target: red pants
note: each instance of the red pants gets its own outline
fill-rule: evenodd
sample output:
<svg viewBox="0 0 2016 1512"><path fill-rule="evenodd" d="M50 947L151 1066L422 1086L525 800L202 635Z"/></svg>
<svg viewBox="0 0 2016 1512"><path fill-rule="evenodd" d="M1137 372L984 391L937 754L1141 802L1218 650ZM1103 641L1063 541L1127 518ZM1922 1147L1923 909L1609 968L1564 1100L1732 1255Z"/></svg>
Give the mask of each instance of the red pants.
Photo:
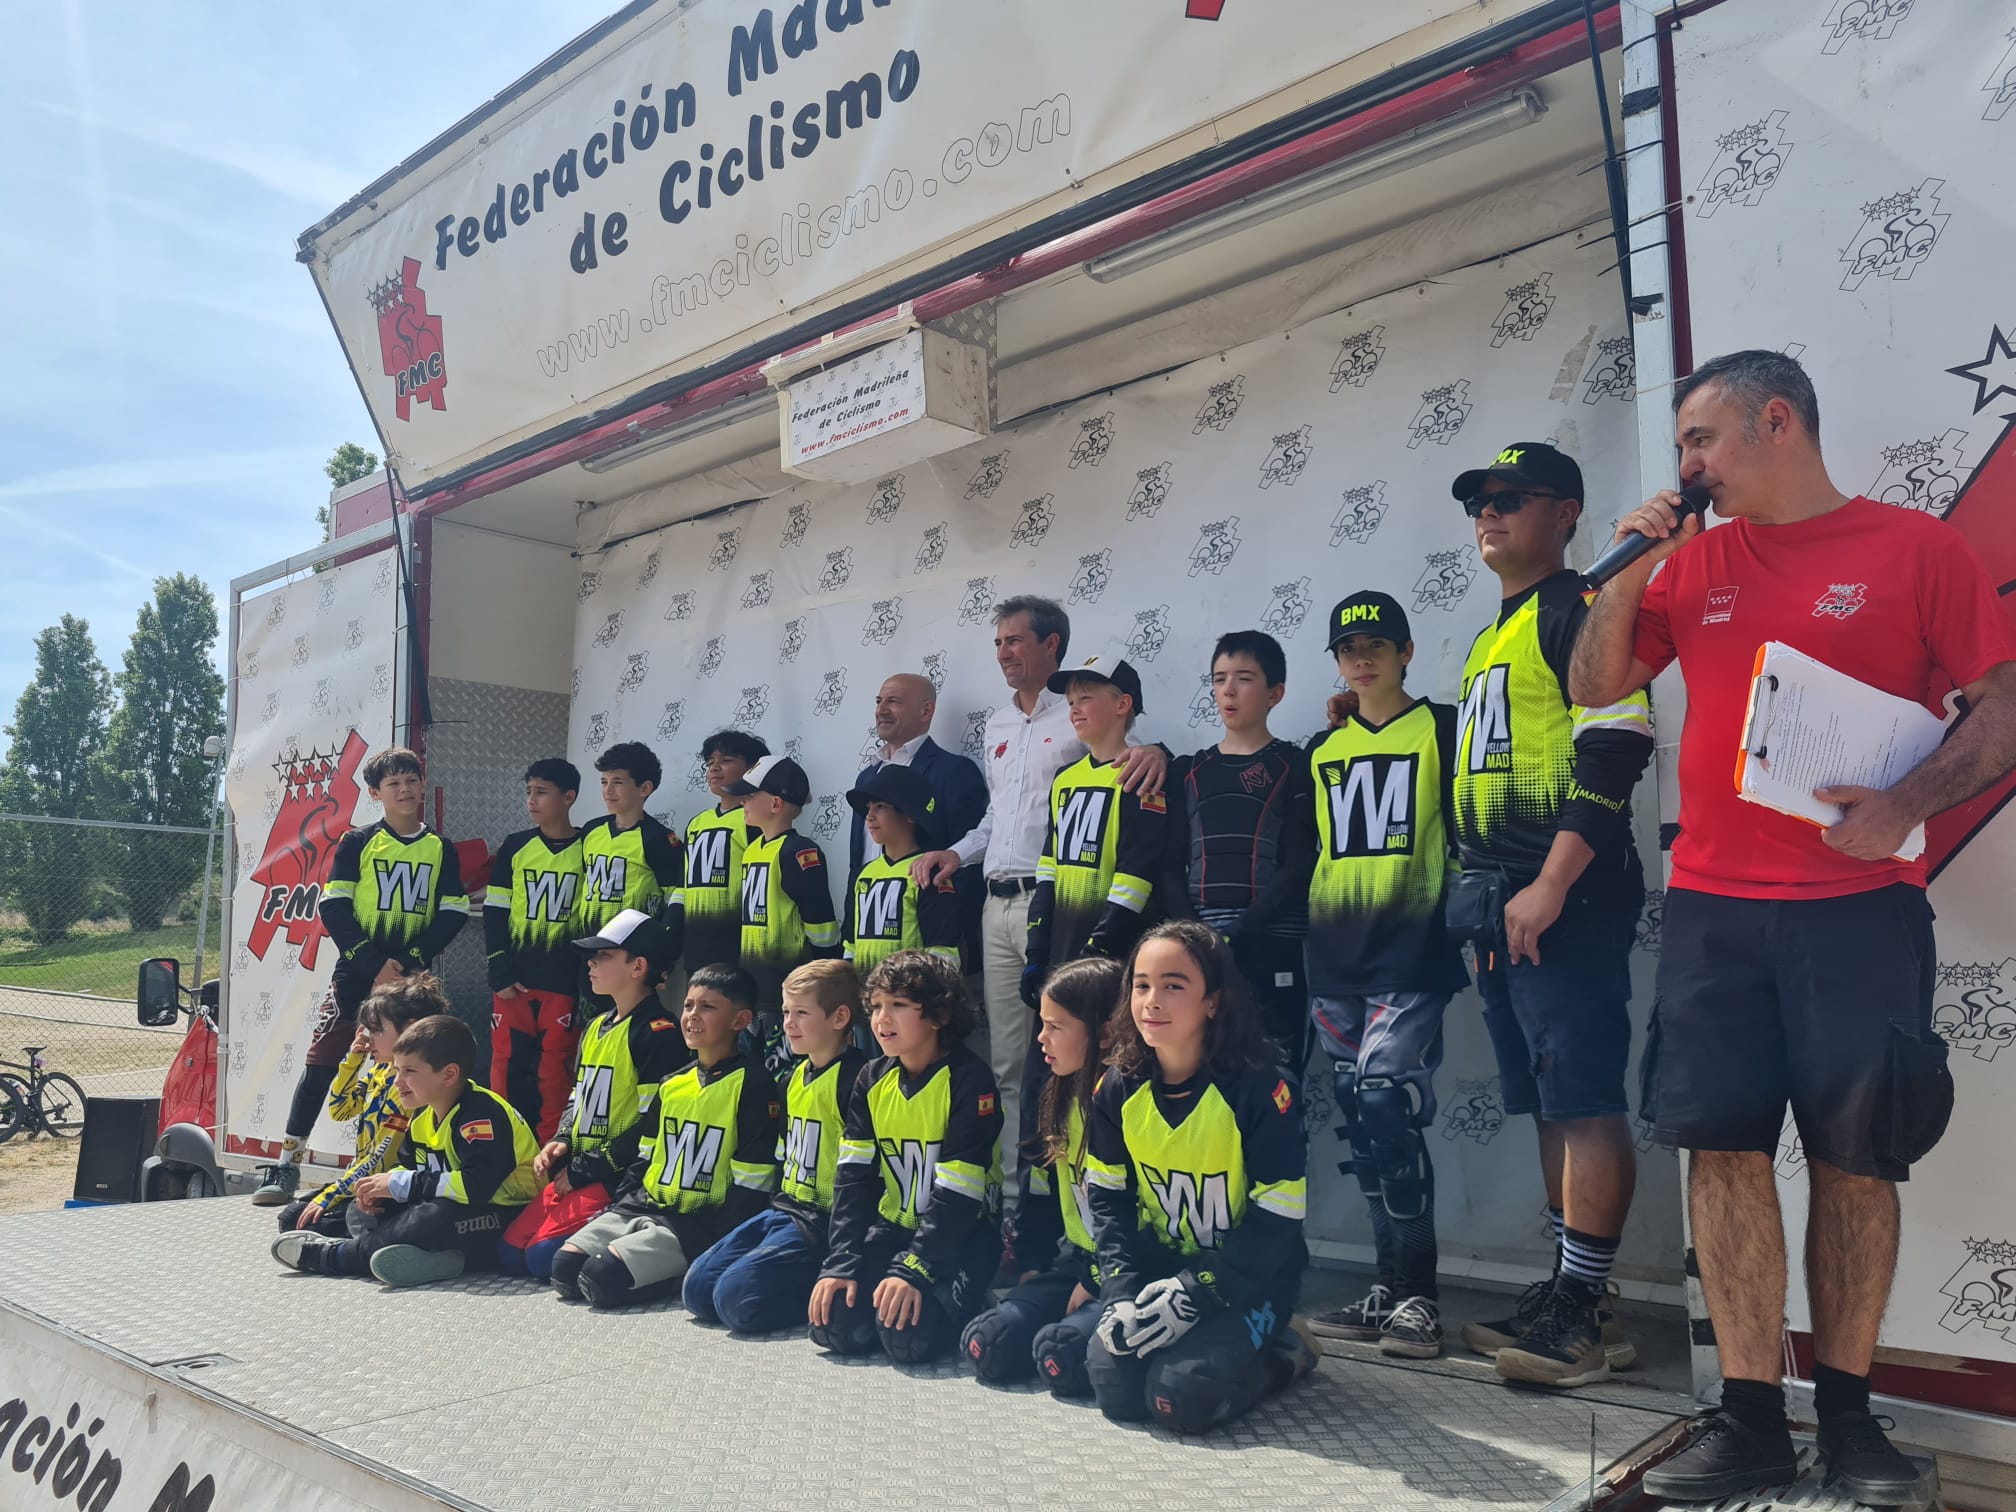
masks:
<svg viewBox="0 0 2016 1512"><path fill-rule="evenodd" d="M493 996L490 1088L514 1106L533 1128L542 1143L552 1140L572 1083L574 1055L583 1027L575 999L571 995L542 991L524 991L511 997Z"/></svg>

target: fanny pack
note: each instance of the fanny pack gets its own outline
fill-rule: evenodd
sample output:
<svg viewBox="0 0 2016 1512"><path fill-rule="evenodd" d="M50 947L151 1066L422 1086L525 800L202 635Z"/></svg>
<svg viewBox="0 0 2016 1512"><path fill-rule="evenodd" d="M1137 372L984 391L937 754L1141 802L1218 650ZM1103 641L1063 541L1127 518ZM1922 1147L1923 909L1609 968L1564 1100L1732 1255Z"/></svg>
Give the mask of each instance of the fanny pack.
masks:
<svg viewBox="0 0 2016 1512"><path fill-rule="evenodd" d="M1481 950L1490 951L1504 944L1504 911L1509 894L1509 880L1503 872L1495 869L1465 869L1446 885L1443 904L1445 929L1454 939L1475 943Z"/></svg>

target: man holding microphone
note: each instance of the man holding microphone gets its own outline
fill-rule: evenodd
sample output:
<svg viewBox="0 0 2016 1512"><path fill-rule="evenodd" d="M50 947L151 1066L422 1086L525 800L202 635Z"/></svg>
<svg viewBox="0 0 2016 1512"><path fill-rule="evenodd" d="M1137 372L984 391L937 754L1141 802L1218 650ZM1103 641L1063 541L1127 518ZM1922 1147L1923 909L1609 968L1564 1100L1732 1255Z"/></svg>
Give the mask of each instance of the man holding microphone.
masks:
<svg viewBox="0 0 2016 1512"><path fill-rule="evenodd" d="M1897 1186L1942 1133L1952 1097L1943 1044L1930 1026L1935 953L1924 862L1895 859L1915 824L1974 796L2016 766L2016 672L2006 618L1978 558L1944 522L1839 492L1825 470L1814 389L1798 362L1779 353L1746 350L1708 362L1674 386L1681 483L1704 488L1727 526L1707 533L1676 492L1663 490L1618 524L1617 542L1641 535L1657 543L1605 585L1582 629L1571 663L1570 695L1584 705L1614 702L1678 659L1689 698L1679 755L1680 815L1658 977L1659 1002L1644 1062L1645 1110L1663 1143L1688 1149L1692 1236L1725 1378L1721 1404L1683 1452L1644 1477L1648 1493L1689 1500L1734 1495L1795 1473L1782 1384L1785 1254L1772 1162L1788 1102L1806 1152L1811 1208L1805 1260L1814 1331L1815 1412L1832 1482L1862 1502L1889 1506L1918 1496L1919 1476L1870 1416L1868 1372L1894 1273L1899 1223ZM1961 689L1967 713L1942 746L1891 789L1820 788L1845 814L1826 830L1739 799L1732 779L1759 645L1779 640L1851 677L1939 712L1946 687Z"/></svg>

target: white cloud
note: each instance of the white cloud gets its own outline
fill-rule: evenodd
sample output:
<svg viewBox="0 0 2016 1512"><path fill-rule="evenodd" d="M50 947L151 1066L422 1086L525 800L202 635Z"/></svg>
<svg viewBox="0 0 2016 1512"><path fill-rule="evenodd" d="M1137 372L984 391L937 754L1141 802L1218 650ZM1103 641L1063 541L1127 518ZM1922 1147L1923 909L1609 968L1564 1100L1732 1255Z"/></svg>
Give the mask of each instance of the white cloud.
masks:
<svg viewBox="0 0 2016 1512"><path fill-rule="evenodd" d="M321 455L311 449L291 448L105 462L51 470L0 483L0 499L27 499L91 493L118 493L213 487L298 476L306 469L311 473L320 463Z"/></svg>

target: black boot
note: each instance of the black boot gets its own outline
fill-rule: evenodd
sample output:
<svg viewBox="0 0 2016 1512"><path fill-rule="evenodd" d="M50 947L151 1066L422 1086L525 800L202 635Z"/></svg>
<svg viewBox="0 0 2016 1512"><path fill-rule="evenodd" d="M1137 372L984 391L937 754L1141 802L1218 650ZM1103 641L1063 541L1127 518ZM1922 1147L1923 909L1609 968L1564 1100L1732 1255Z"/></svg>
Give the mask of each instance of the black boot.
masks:
<svg viewBox="0 0 2016 1512"><path fill-rule="evenodd" d="M1719 1408L1699 1418L1688 1446L1643 1475L1642 1484L1648 1495L1680 1501L1710 1501L1791 1483L1797 1475L1796 1457L1789 1432L1781 1423L1775 1433L1756 1431Z"/></svg>

